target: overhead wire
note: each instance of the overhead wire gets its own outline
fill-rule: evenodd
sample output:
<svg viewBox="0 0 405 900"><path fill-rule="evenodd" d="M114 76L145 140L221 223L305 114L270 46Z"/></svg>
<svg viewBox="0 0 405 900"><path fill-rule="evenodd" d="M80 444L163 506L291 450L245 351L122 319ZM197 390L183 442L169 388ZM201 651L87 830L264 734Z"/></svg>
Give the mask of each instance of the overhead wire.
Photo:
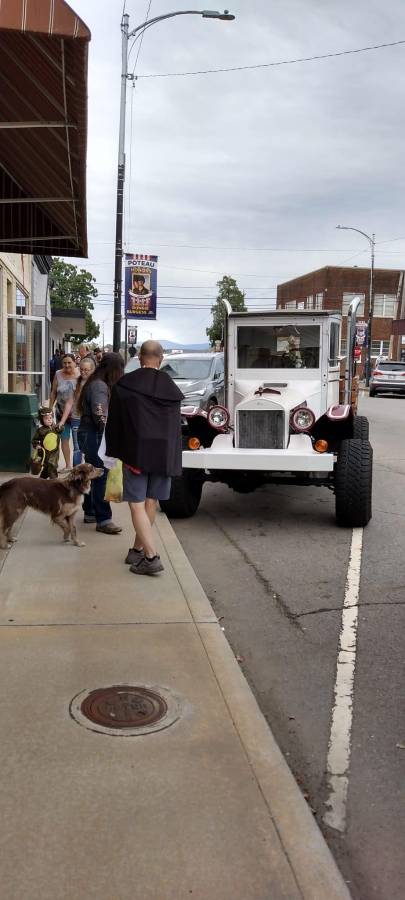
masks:
<svg viewBox="0 0 405 900"><path fill-rule="evenodd" d="M146 73L137 76L137 79L166 78L171 77L182 77L230 72L254 70L318 61L326 59L358 54L392 47L405 44L405 39L400 39L395 41L346 50L318 54L307 57L301 57L265 63L228 67L221 67L202 70L179 72L153 73Z"/></svg>

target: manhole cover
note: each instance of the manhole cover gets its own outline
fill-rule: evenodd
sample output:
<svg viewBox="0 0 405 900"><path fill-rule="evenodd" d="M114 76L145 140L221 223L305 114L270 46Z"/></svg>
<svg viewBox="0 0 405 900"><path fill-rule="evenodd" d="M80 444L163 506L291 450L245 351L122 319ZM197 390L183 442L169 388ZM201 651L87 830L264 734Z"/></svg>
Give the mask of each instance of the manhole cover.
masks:
<svg viewBox="0 0 405 900"><path fill-rule="evenodd" d="M145 687L121 685L98 689L90 692L81 704L81 711L91 722L108 728L123 729L152 725L159 721L167 712L167 705L164 699L158 694Z"/></svg>
<svg viewBox="0 0 405 900"><path fill-rule="evenodd" d="M184 700L171 690L153 685L138 685L118 684L81 692L72 699L69 709L72 718L79 724L90 730L117 736L136 736L166 729L177 721L185 708Z"/></svg>

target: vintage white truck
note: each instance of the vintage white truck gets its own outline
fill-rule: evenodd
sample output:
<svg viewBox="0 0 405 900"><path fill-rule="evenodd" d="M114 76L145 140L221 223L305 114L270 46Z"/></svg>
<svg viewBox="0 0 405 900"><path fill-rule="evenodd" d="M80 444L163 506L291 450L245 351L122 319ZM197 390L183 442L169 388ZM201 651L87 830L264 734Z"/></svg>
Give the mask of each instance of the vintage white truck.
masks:
<svg viewBox="0 0 405 900"><path fill-rule="evenodd" d="M372 454L367 418L357 415L352 402L356 311L360 301L356 297L349 308L344 397L339 397L340 365L341 314L324 311L233 312L228 306L225 333L225 405L211 408L208 412L188 406L182 407L183 475L173 481L170 500L161 503L163 510L172 518L192 516L198 508L204 481L223 482L238 492L249 492L266 483L324 486L334 491L337 524L354 527L367 525L372 513Z"/></svg>

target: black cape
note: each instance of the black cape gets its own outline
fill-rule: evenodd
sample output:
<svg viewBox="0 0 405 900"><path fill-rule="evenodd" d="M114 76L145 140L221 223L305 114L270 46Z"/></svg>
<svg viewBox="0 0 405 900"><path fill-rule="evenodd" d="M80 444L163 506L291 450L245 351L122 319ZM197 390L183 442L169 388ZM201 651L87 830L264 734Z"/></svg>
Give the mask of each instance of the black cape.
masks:
<svg viewBox="0 0 405 900"><path fill-rule="evenodd" d="M107 455L117 458L145 473L152 473L167 476L177 476L181 474L182 466L181 420L180 407L183 395L168 373L151 368L144 367L124 375L112 389L105 433Z"/></svg>

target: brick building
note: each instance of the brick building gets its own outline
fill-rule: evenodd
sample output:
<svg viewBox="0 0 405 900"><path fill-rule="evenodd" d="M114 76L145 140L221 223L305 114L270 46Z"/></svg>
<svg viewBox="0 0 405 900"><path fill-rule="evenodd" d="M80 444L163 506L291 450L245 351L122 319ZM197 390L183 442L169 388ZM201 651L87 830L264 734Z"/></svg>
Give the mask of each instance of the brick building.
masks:
<svg viewBox="0 0 405 900"><path fill-rule="evenodd" d="M346 353L346 326L345 315L351 301L356 294L364 299L358 308L357 321L368 321L369 310L370 268L327 266L278 285L277 290L277 309L324 309L343 312L342 353ZM403 270L383 269L376 268L374 272L374 315L372 328L371 355L372 360L381 355L400 359L401 349L405 349L405 336L397 333L398 328L392 324L401 318L405 305L405 274ZM365 352L362 352L362 363L358 374L362 374Z"/></svg>

